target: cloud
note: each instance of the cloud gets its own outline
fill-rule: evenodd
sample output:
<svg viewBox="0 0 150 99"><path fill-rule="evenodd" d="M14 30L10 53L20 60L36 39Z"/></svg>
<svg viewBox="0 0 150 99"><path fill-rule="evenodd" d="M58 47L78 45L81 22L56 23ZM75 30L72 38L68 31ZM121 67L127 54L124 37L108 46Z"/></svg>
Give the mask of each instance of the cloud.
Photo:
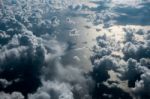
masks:
<svg viewBox="0 0 150 99"><path fill-rule="evenodd" d="M28 99L42 99L40 98L45 99L74 99L73 96L73 94L71 90L71 86L65 83L61 83L54 81L55 82L50 81L46 81L46 83L44 80L43 85L43 86L38 88L37 92L33 94L29 94L28 97Z"/></svg>
<svg viewBox="0 0 150 99"><path fill-rule="evenodd" d="M112 26L113 25L139 25L148 26L149 24L149 16L145 16L145 15L149 15L149 10L148 5L149 7L150 3L148 0L140 0L142 1L136 0L131 0L133 1L127 0L106 0L108 1L101 0L98 0L94 1L90 1L98 6L88 8L89 13L87 14L87 18L95 25L102 25L105 27L103 28L108 28ZM94 11L94 15L93 13Z"/></svg>
<svg viewBox="0 0 150 99"><path fill-rule="evenodd" d="M141 79L142 80L136 81L135 86L135 88L133 88L133 92L136 96L137 98L140 97L141 99L150 98L150 94L149 96L150 90L149 92L150 88L149 83L150 83L150 79L148 78L150 78L150 74L149 71L141 75Z"/></svg>
<svg viewBox="0 0 150 99"><path fill-rule="evenodd" d="M127 42L124 47L123 52L125 56L125 58L128 58L126 59L130 58L139 59L144 58L148 58L149 56L149 46L148 48L149 41L145 41L145 43L143 44L134 44L130 42Z"/></svg>
<svg viewBox="0 0 150 99"><path fill-rule="evenodd" d="M12 84L5 88L5 87L0 88L2 90L6 91L11 92L15 89L16 91L20 91L25 95L29 92L36 90L36 86L37 88L40 84L40 80L38 76L39 76L41 67L44 62L45 54L45 50L42 46L38 45L37 38L32 35L27 34L25 35L19 35L13 36L11 41L6 45L2 47L1 51L1 55L0 59L1 63L0 69L1 67L1 73L0 71L1 76L0 77L3 78L4 78L9 81L13 83ZM14 82L15 79L21 79L17 82ZM33 84L34 86L30 86L31 85L29 84ZM28 88L25 86L29 86ZM23 88L25 87L26 89ZM23 83L23 87L22 85Z"/></svg>
<svg viewBox="0 0 150 99"><path fill-rule="evenodd" d="M92 72L92 77L93 75L94 80L96 80L96 82L101 82L106 81L109 77L110 79L110 75L108 73L109 70L115 70L115 68L119 67L117 66L117 62L113 57L109 56L105 56L101 58L95 65Z"/></svg>
<svg viewBox="0 0 150 99"><path fill-rule="evenodd" d="M17 98L22 99L24 99L24 97L21 93L17 92L14 92L10 94L2 92L0 92L1 99L19 99Z"/></svg>
<svg viewBox="0 0 150 99"><path fill-rule="evenodd" d="M65 17L61 17L64 15L71 16L66 12L64 12L66 8L73 4L76 5L76 1L71 1L73 0L67 1L63 0L63 1L58 0L46 1L36 1L32 0L24 1L14 1L12 2L7 0L2 3L4 3L3 7L8 8L1 11L3 17L0 20L0 31L1 29L0 41L4 41L0 45L0 71L1 84L0 89L2 91L11 93L15 91L22 93L25 98L34 99L71 99L75 98L76 99L89 98L89 86L92 85L92 79L88 75L83 72L83 68L80 68L80 66L68 65L64 65L61 59L66 53L67 48L67 44L61 41L56 38L53 38L53 36L57 36L62 32L66 32L62 28L67 28ZM69 30L74 34L78 34L76 30L72 30L72 26L69 26ZM57 12L62 12L59 16ZM74 25L72 24L69 23L69 25ZM55 33L58 32L58 34Z"/></svg>
<svg viewBox="0 0 150 99"><path fill-rule="evenodd" d="M6 88L8 86L12 84L12 82L10 82L5 79L0 79L0 86Z"/></svg>
<svg viewBox="0 0 150 99"><path fill-rule="evenodd" d="M135 60L130 58L129 60L128 58L127 65L127 71L125 73L125 77L128 81L128 87L134 87L135 86L135 82L140 79L140 75L143 73L142 68L139 63Z"/></svg>
<svg viewBox="0 0 150 99"><path fill-rule="evenodd" d="M71 18L77 15L88 18L92 21L94 25L104 24L105 29L115 24L121 24L121 25L134 23L135 24L149 25L149 16L144 17L148 12L149 2L137 4L136 7L131 7L130 5L112 4L112 0L96 2L97 7L87 7L80 4L80 0L72 1L74 0L49 0L51 1L43 0L13 1L5 0L0 11L0 74L0 91L5 91L0 93L2 97L12 99L17 97L21 98L38 99L86 99L98 98L123 99L128 97L131 98L130 93L123 90L124 89L118 86L125 80L129 82L129 88L135 96L142 98L148 96L149 91L143 91L145 90L149 90L149 72L149 59L150 55L149 46L150 45L149 38L149 32L138 31L138 32L126 29L125 42L123 42L123 49L119 50L125 56L117 58L111 54L116 50L115 43L112 38L105 35L97 37L97 46L92 49L94 53L91 58L93 69L89 74L86 74L82 68L73 64L69 65L63 64L62 59L67 50L68 45L62 41L65 39L70 40L66 37L62 37L62 33L67 33L70 29L70 36L79 36L79 32L74 25L71 19L65 18L67 17ZM113 71L118 77L116 82L110 81L111 77L109 71ZM136 35L139 35L146 39L141 42L136 39ZM75 54L74 59L78 61L80 60ZM82 13L86 8L88 14ZM69 24L65 23L67 19ZM145 24L142 20L146 20ZM4 93L6 92L11 93L11 94ZM122 19L127 21L122 21Z"/></svg>
<svg viewBox="0 0 150 99"><path fill-rule="evenodd" d="M91 96L95 99L101 98L104 99L120 99L118 98L123 99L128 99L126 98L130 99L134 99L130 96L131 95L120 88L116 86L114 86L110 87L104 84L98 84L97 88L96 86L92 94L94 96Z"/></svg>
<svg viewBox="0 0 150 99"><path fill-rule="evenodd" d="M137 48L138 50L137 46L130 42L128 42L124 45L123 52L126 58L137 58Z"/></svg>
<svg viewBox="0 0 150 99"><path fill-rule="evenodd" d="M149 76L148 78L149 72L149 46L149 39L147 39L148 33L149 35L148 31L145 31L141 29L133 29L127 28L123 30L125 31L125 33L123 42L122 43L121 41L122 45L119 50L115 50L115 46L114 45L118 43L113 41L112 37L108 37L107 34L102 36L97 37L97 46L94 47L93 50L94 53L91 59L93 66L94 66L91 75L93 79L95 82L95 88L94 86L92 97L97 98L104 98L114 99L114 97L119 97L122 99L124 99L124 97L127 97L131 99L135 98L144 99L149 96L149 91L147 91L149 86L147 82L149 81ZM111 53L115 53L113 52L122 53L124 57L116 57L111 54ZM119 94L115 94L116 90L120 90L120 94L124 94L126 96L119 96ZM110 70L114 72L110 74ZM142 38L137 38L140 36ZM105 53L108 51L110 53ZM147 86L147 90L146 88L145 86ZM111 91L111 92L108 91L112 90ZM143 38L145 39L140 39Z"/></svg>
<svg viewBox="0 0 150 99"><path fill-rule="evenodd" d="M91 77L90 77L86 74L85 74L83 69L78 66L72 65L63 65L61 62L61 58L57 58L53 60L54 61L49 63L51 64L49 64L45 67L43 67L43 70L42 79L47 80L53 81L57 83L58 82L59 82L61 86L61 84L66 84L70 86L71 88L70 92L72 93L74 98L72 99L82 99L84 97L90 97L89 94L90 90L90 86L92 86L92 82L93 84ZM57 96L59 96L58 94ZM65 97L64 95L63 97Z"/></svg>
<svg viewBox="0 0 150 99"><path fill-rule="evenodd" d="M74 56L73 58L74 60L79 62L80 61L81 61L79 57L78 56Z"/></svg>
<svg viewBox="0 0 150 99"><path fill-rule="evenodd" d="M132 29L128 28L124 28L125 34L125 41L128 42L134 42L135 36L134 38L135 34L134 36L135 31Z"/></svg>
<svg viewBox="0 0 150 99"><path fill-rule="evenodd" d="M140 61L140 65L143 66L144 66L150 69L150 60L146 58L141 58Z"/></svg>
<svg viewBox="0 0 150 99"><path fill-rule="evenodd" d="M79 36L80 35L76 29L74 29L70 31L69 36Z"/></svg>

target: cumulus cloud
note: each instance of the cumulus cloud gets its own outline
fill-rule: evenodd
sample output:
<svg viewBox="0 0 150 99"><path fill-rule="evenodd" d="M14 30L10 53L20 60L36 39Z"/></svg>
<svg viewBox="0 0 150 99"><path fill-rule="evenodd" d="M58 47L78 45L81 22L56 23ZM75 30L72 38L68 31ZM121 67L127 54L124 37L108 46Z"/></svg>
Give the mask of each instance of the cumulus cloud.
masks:
<svg viewBox="0 0 150 99"><path fill-rule="evenodd" d="M2 96L0 98L3 99L24 99L24 96L20 93L18 92L14 92L10 94L2 92L0 92L0 96Z"/></svg>
<svg viewBox="0 0 150 99"><path fill-rule="evenodd" d="M150 69L150 60L147 58L141 58L140 61L141 66L145 66Z"/></svg>
<svg viewBox="0 0 150 99"><path fill-rule="evenodd" d="M140 68L140 64L137 64L139 63L135 60L130 58L127 62L127 71L125 73L125 77L128 81L128 86L130 87L134 87L135 85L135 81L139 80L140 78L141 73L142 75L142 68ZM132 76L131 77L131 75L132 75Z"/></svg>
<svg viewBox="0 0 150 99"><path fill-rule="evenodd" d="M112 39L112 38L105 35L100 36L96 39L98 44L91 50L95 53L91 57L93 68L89 74L86 74L81 66L69 65L63 64L62 59L70 45L68 46L63 40L62 32L69 33L70 36L79 36L79 31L73 27L74 24L70 18L75 17L74 15L78 15L81 17L88 18L95 25L103 24L105 28L109 27L114 24L129 24L133 23L138 24L148 25L149 17L144 18L145 13L147 15L149 2L137 4L137 7L133 7L125 4L110 4L114 1L112 0L103 1L103 0L92 2L99 6L93 7L87 7L84 5L80 4L79 0L29 0L25 1L21 0L3 0L0 5L2 6L0 12L0 82L0 98L5 99L15 99L17 98L22 99L26 98L31 99L90 99L95 98L122 99L126 98L131 99L129 92L125 92L119 85L124 80L128 81L128 86L134 96L142 99L149 96L149 91L144 91L149 89L149 72L150 64L149 66L150 48L149 33L141 30L137 31L126 29L123 31L126 32L125 39L123 43L124 47L120 47L119 51L123 54L124 57L115 57L111 54L118 49L113 45L118 45ZM139 17L143 20L147 20L146 23L141 23L142 21L131 13L135 11L143 13ZM113 71L118 77L116 82L111 81L111 75L108 71ZM145 38L142 42L135 39L137 34ZM79 62L81 61L77 55L72 58ZM57 39L57 36L61 37L61 40ZM128 21L123 23L122 19ZM81 13L86 10L87 13ZM71 16L68 20L66 17ZM141 13L136 13L137 16ZM134 17L134 20L129 17ZM127 9L128 6L131 9ZM67 31L62 29L67 29Z"/></svg>
<svg viewBox="0 0 150 99"><path fill-rule="evenodd" d="M113 57L109 56L105 56L102 58L97 62L96 62L92 72L93 77L97 82L101 82L106 81L109 77L110 79L110 75L108 73L109 70L115 70L113 69L117 68L117 62L114 58L113 60Z"/></svg>
<svg viewBox="0 0 150 99"><path fill-rule="evenodd" d="M33 10L25 9L25 13L22 8L23 5L27 6L26 3L28 2L25 2L19 1L15 3L20 6L17 9L16 5L10 6L11 7L15 7L11 10L9 9L5 9L1 10L2 14L3 14L3 18L0 19L0 27L1 33L0 40L4 42L1 43L1 47L0 52L1 52L0 63L0 67L1 71L0 74L1 82L1 86L0 90L8 92L19 91L24 95L26 96L27 94L32 92L36 90L40 84L40 75L41 69L45 62L45 58L46 48L43 42L42 38L36 36L39 36L37 31L37 35L35 35L36 31L32 28L36 28L38 27L34 26L33 27L34 23L33 21L38 21L36 20L30 20L30 15L26 14L31 11L34 14L32 11ZM3 7L9 8L9 6L12 3L7 1L2 2L4 3ZM39 19L41 15L37 15L36 17L35 15L35 19ZM12 11L14 11L14 13L7 12L8 10ZM42 14L41 12L37 11L36 14ZM28 25L31 24L31 27L27 27L26 25ZM19 9L20 13L17 12ZM27 5L30 6L32 5ZM6 10L6 15L5 13ZM26 15L21 15L24 14ZM15 80L18 79L20 80Z"/></svg>
<svg viewBox="0 0 150 99"><path fill-rule="evenodd" d="M12 37L12 39L8 44L3 46L0 51L1 51L1 55L0 59L1 63L0 69L1 67L1 73L0 71L1 76L0 77L3 78L13 83L8 86L9 87L2 87L1 90L7 91L7 90L11 92L15 89L15 90L20 91L25 95L29 92L31 92L36 89L39 85L40 80L38 76L40 73L40 69L43 63L44 63L45 53L45 49L40 45L38 45L37 38L32 35L28 34L23 35L19 34L21 35L16 35ZM34 86L27 87L25 91L24 87L30 85L30 83L35 85ZM15 79L21 79L17 82L14 82ZM23 87L22 85L23 83ZM34 81L35 80L37 81Z"/></svg>
<svg viewBox="0 0 150 99"><path fill-rule="evenodd" d="M10 82L5 79L0 79L0 86L6 88L8 86L12 84L12 82Z"/></svg>
<svg viewBox="0 0 150 99"><path fill-rule="evenodd" d="M125 33L125 41L128 42L134 42L134 30L127 28L124 29Z"/></svg>
<svg viewBox="0 0 150 99"><path fill-rule="evenodd" d="M122 99L124 99L124 97L133 98L146 99L144 98L149 97L149 91L145 91L149 89L148 85L149 79L148 75L149 75L149 49L148 44L149 46L149 41L146 37L149 35L148 31L146 31L139 29L131 29L127 28L123 30L125 31L125 33L123 43L122 41L123 47L120 47L120 50L115 50L115 45L114 47L112 43L117 43L112 40L110 36L109 40L107 36L108 35L104 36L97 37L97 46L95 46L93 51L94 53L91 59L92 63L94 66L91 75L96 84L93 92L94 98L101 98L106 97L110 99L114 99L114 97L119 97ZM115 51L121 51L122 54L123 52L123 57L116 57L111 54ZM120 90L120 93L124 94L126 96L117 96L119 95L112 92L115 92L116 90ZM112 77L113 73L108 72L112 70L116 76ZM126 82L127 80L127 86L125 87L123 83L123 82ZM139 39L138 36L140 36L146 39ZM127 87L130 91L125 90L124 91L124 86L126 90ZM123 88L119 85L123 84ZM112 93L108 93L111 89ZM109 53L105 52L109 51ZM113 82L114 80L115 78L115 82ZM100 90L105 90L103 91Z"/></svg>
<svg viewBox="0 0 150 99"><path fill-rule="evenodd" d="M150 84L149 86L150 81L149 77L150 79L150 75L149 71L141 75L141 80L135 82L135 88L133 88L133 91L135 95L136 93L136 97L139 98L140 97L142 99L150 98L149 92L150 94L149 89L150 91Z"/></svg>
<svg viewBox="0 0 150 99"><path fill-rule="evenodd" d="M56 82L57 81L51 82L52 81L47 81L45 82L44 80L43 85L43 86L38 88L37 92L33 94L29 94L28 97L30 99L42 99L40 98L45 99L74 99L73 96L73 94L71 90L72 90L71 86L69 84Z"/></svg>
<svg viewBox="0 0 150 99"><path fill-rule="evenodd" d="M137 53L137 46L130 42L127 42L124 47L123 50L123 54L124 52L125 57L130 58L136 58L137 56L136 57Z"/></svg>
<svg viewBox="0 0 150 99"><path fill-rule="evenodd" d="M84 73L83 69L78 67L79 66L69 65L63 65L61 62L61 58L57 58L52 61L54 62L50 62L46 67L43 67L43 72L42 79L47 80L49 80L54 81L54 82L51 83L55 83L59 82L58 83L58 84L60 83L60 86L62 84L66 84L70 86L71 87L70 92L70 93L74 95L72 96L68 96L72 99L72 98L75 99L82 99L84 97L88 97L90 98L89 94L90 90L90 85L92 88L92 82L93 84L91 77L88 77L88 75ZM69 98L65 98L63 99L67 99ZM62 83L61 83L60 82L64 82ZM65 97L64 95L63 97ZM55 81L58 81L56 82Z"/></svg>
<svg viewBox="0 0 150 99"><path fill-rule="evenodd" d="M148 58L149 56L149 44L148 46L149 42L149 41L146 40L143 45L141 42L141 44L137 44L129 42L126 43L124 47L123 52L125 56L125 58L128 58L126 59L130 58L139 59L144 58Z"/></svg>
<svg viewBox="0 0 150 99"><path fill-rule="evenodd" d="M89 98L89 86L92 82L91 78L87 76L79 66L67 65L62 64L61 61L62 56L65 55L67 48L67 44L64 43L53 37L54 36L59 35L55 32L63 32L60 26L65 21L56 13L63 10L70 6L70 5L75 4L72 0L68 1L62 0L64 1L56 0L49 1L47 0L40 0L36 1L32 0L24 1L15 1L5 0L2 5L4 9L0 10L2 17L0 20L0 41L3 41L0 44L0 90L6 92L12 93L13 94L2 93L2 96L7 97L10 99L14 99L11 97L19 97L19 99L22 99L21 96L24 98L35 99L76 99ZM77 35L76 30L72 30L71 33ZM17 91L22 95L17 94L14 92Z"/></svg>

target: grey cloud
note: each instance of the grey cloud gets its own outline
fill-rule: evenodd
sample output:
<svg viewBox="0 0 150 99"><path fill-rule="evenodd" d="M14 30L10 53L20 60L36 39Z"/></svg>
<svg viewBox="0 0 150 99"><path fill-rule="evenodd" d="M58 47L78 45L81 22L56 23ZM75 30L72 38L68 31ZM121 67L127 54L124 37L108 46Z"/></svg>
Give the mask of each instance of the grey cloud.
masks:
<svg viewBox="0 0 150 99"><path fill-rule="evenodd" d="M0 97L1 95L0 99L24 99L24 97L21 93L17 92L13 92L10 94L2 92L0 92Z"/></svg>
<svg viewBox="0 0 150 99"><path fill-rule="evenodd" d="M141 66L144 66L150 69L150 60L146 58L141 58L140 61Z"/></svg>
<svg viewBox="0 0 150 99"><path fill-rule="evenodd" d="M89 91L90 86L92 86L92 82L93 83L91 78L87 76L87 78L82 69L83 68L77 67L79 66L63 65L61 62L61 58L56 57L58 58L55 59L51 62L47 66L43 68L43 72L44 74L42 76L43 79L54 81L63 82L65 84L69 84L69 85L72 89L70 91L73 95L74 99L82 99L84 97L90 97L89 94L90 89ZM61 82L60 84L62 84Z"/></svg>
<svg viewBox="0 0 150 99"><path fill-rule="evenodd" d="M35 36L29 29L28 31L24 24L14 18L5 16L1 19L0 25L0 29L3 31L5 31L1 34L1 38L4 42L1 46L0 53L1 51L0 62L0 68L1 70L0 75L1 73L0 78L5 79L10 82L13 82L8 86L6 88L4 84L3 84L0 89L1 90L8 92L13 92L14 90L19 91L23 93L23 95L27 95L27 93L32 92L40 85L40 81L39 77L38 77L40 73L40 69L45 60L45 49L41 43L40 44L41 40L40 38ZM28 86L31 81L34 86L26 87L26 89L22 88L25 86ZM16 81L15 80L15 79L21 79ZM9 39L6 38L9 37ZM22 85L23 83L23 87Z"/></svg>
<svg viewBox="0 0 150 99"><path fill-rule="evenodd" d="M93 4L94 2L97 6L96 7L88 8L89 13L88 16L94 16L89 20L95 25L98 25L103 24L104 26L104 28L108 28L113 25L115 24L118 25L133 25L131 24L138 25L149 25L150 23L149 24L149 8L150 2L148 1L137 1L139 0L129 1L128 0L122 1L109 0L105 1L103 0L100 0L96 1L92 1ZM95 12L94 15L93 15L89 12L92 12L90 11ZM147 15L148 15L148 16L144 16Z"/></svg>
<svg viewBox="0 0 150 99"><path fill-rule="evenodd" d="M61 43L55 39L51 37L54 32L60 32L59 26L64 20L59 18L61 17L57 13L58 8L61 10L69 6L68 2L73 2L68 0L64 2L59 0L54 0L54 2L28 0L28 2L24 1L13 1L5 0L3 7L7 9L1 9L2 17L0 20L0 29L3 32L0 37L1 40L5 41L1 46L0 53L1 51L0 62L0 78L5 80L1 80L2 86L0 86L1 91L12 93L10 92L18 91L23 94L25 98L34 99L42 98L47 99L73 99L73 98L77 99L81 99L84 97L90 97L89 94L88 83L93 81L85 74L84 74L83 70L78 67L80 66L66 66L61 63L61 58L65 53L67 46L62 41ZM65 4L60 8L57 6L61 4ZM5 94L6 96L10 97L10 94ZM9 81L11 84L7 85ZM44 35L48 36L47 39ZM10 9L11 6L14 9Z"/></svg>
<svg viewBox="0 0 150 99"><path fill-rule="evenodd" d="M10 82L5 79L0 79L0 86L6 88L8 86L12 84L12 82Z"/></svg>
<svg viewBox="0 0 150 99"><path fill-rule="evenodd" d="M73 96L72 89L70 85L65 83L60 83L56 81L52 82L53 81L43 81L43 86L38 88L37 92L33 94L30 94L28 95L29 99L42 99L40 98L47 99L74 99Z"/></svg>
<svg viewBox="0 0 150 99"><path fill-rule="evenodd" d="M133 92L136 96L137 98L140 97L138 98L143 99L150 98L150 94L149 96L150 90L149 92L150 88L149 84L150 82L150 78L149 80L150 76L150 73L148 72L150 71L146 72L145 73L141 75L141 80L137 81L136 80L135 87L134 89L133 87Z"/></svg>
<svg viewBox="0 0 150 99"><path fill-rule="evenodd" d="M128 42L134 42L134 35L135 31L132 29L126 28L124 29L125 33L125 41Z"/></svg>
<svg viewBox="0 0 150 99"><path fill-rule="evenodd" d="M140 64L135 60L130 58L129 60L128 58L127 65L127 71L125 71L125 79L129 80L128 81L128 86L130 87L134 87L135 86L135 82L140 79L140 75L142 74L142 69L140 68ZM131 75L132 75L132 76L131 77Z"/></svg>
<svg viewBox="0 0 150 99"><path fill-rule="evenodd" d="M148 58L149 56L149 52L150 54L149 49L149 41L147 40L145 40L143 45L142 43L140 44L134 44L136 43L127 42L124 47L123 52L125 56L125 59L132 58L140 60L138 59L143 58Z"/></svg>
<svg viewBox="0 0 150 99"><path fill-rule="evenodd" d="M108 73L109 70L115 70L115 68L119 67L117 66L117 62L113 57L109 56L104 56L103 58L99 59L99 60L95 65L93 68L92 75L95 81L96 79L96 82L101 82L106 81L109 77L110 79L110 75Z"/></svg>
<svg viewBox="0 0 150 99"><path fill-rule="evenodd" d="M125 56L125 57L130 58L137 58L136 54L137 56L137 50L138 50L137 46L130 42L128 42L124 45L123 52Z"/></svg>
<svg viewBox="0 0 150 99"><path fill-rule="evenodd" d="M30 99L51 99L49 94L45 92L38 92L40 93L36 93L28 96L29 98Z"/></svg>
<svg viewBox="0 0 150 99"><path fill-rule="evenodd" d="M97 38L98 48L93 49L94 54L91 58L92 62L94 66L92 71L88 74L85 74L80 66L68 65L64 65L61 61L62 56L66 53L67 45L62 42L61 43L52 37L57 35L53 32L65 32L61 30L64 28L71 29L64 22L64 17L71 13L71 17L75 15L72 10L79 11L79 12L83 10L82 5L80 7L75 1L69 0L53 0L49 1L43 0L28 0L28 2L22 0L18 1L3 0L4 5L3 6L4 8L0 11L1 15L0 24L0 29L2 33L0 35L0 41L3 41L0 45L0 75L2 87L0 90L10 93L16 91L20 91L20 93L15 93L9 94L5 93L1 93L2 96L7 97L11 99L10 97L21 97L25 96L25 98L34 99L80 99L103 98L110 98L114 99L123 98L121 99L127 98L126 95L130 98L129 93L126 93L120 88L117 85L112 87L104 84L104 81L108 82L110 81L106 81L110 78L108 71L112 70L122 76L126 80L130 82L131 80L134 85L133 88L133 93L138 96L142 98L142 94L148 96L148 93L144 91L147 87L149 82L149 76L148 72L149 68L149 44L149 33L136 33L147 38L142 42L137 42L133 40L134 36L134 31L127 29L125 46L122 50L125 58L118 58L111 56L112 51L114 51L114 46L110 44L115 42L108 38L104 35ZM106 28L114 24L129 24L132 22L136 24L140 24L147 25L149 21L143 23L137 16L135 20L129 17L136 16L131 13L137 10L138 14L144 9L147 9L149 4L140 4L144 7L138 9L129 7L128 12L125 12L126 6L120 6L120 5L115 8L111 8L111 0L106 1L96 2L99 6L95 8L87 8L91 11L94 11L94 15L88 14L93 17L90 18L94 25L103 24ZM140 17L144 20L148 20L148 17L144 18L143 15L147 14L149 9L143 12ZM69 8L71 4L77 5L72 9L68 9L64 11L64 9ZM123 20L127 19L128 21L122 23L122 18ZM124 64L120 64L120 60L126 63ZM72 33L77 32L73 30ZM95 82L93 84L92 78ZM66 11L72 11L67 13ZM92 95L96 94L95 97ZM133 75L132 77L129 75Z"/></svg>
<svg viewBox="0 0 150 99"><path fill-rule="evenodd" d="M9 41L10 35L6 34L6 32L4 31L0 31L0 39L1 45L3 45Z"/></svg>
<svg viewBox="0 0 150 99"><path fill-rule="evenodd" d="M131 99L135 97L141 99L146 99L146 97L149 97L149 91L143 91L145 90L149 90L148 88L149 76L148 78L149 72L149 39L145 38L149 35L148 31L140 30L136 30L128 28L127 28L123 30L125 31L125 33L124 38L125 36L125 42L122 43L124 44L123 48L120 48L124 56L125 57L114 57L111 53L111 52L115 51L115 49L113 45L109 43L109 39L105 36L101 36L97 38L97 45L99 46L95 46L93 52L94 52L93 56L98 56L96 57L92 57L91 59L92 63L94 66L91 75L95 83L94 91L93 96L95 98L101 98L106 97L108 96L104 94L107 94L110 90L114 90L113 91L110 95L111 95L110 99L114 99L114 97L121 97L121 99L125 98L124 97L116 95L114 92L119 89L121 93L125 95L125 97L131 98ZM127 81L128 87L130 91L126 93L122 88L118 88L121 83L120 81ZM111 82L111 79L109 74L107 73L112 69L117 76L118 82ZM142 37L146 39L140 41L134 36L138 36L137 35ZM110 50L110 54L105 52L109 51ZM132 96L128 95L132 93ZM116 42L110 41L114 43Z"/></svg>

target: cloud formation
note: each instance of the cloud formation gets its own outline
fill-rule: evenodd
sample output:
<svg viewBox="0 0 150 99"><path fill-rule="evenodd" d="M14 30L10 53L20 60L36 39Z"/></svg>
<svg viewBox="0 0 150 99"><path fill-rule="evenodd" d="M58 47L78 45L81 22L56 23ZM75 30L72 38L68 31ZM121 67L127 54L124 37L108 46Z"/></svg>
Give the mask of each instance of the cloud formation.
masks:
<svg viewBox="0 0 150 99"><path fill-rule="evenodd" d="M123 47L120 48L120 50L115 50L115 49L112 43L116 43L118 42L114 42L111 38L113 37L108 37L108 35L103 35L98 37L97 39L97 43L98 47L94 47L94 51L93 49L94 54L91 59L92 63L94 66L91 74L96 83L93 95L94 98L102 98L106 97L109 99L116 99L113 97L119 97L122 99L124 99L124 97L128 97L130 99L137 98L141 99L145 99L149 97L149 91L145 91L150 89L149 88L149 83L148 85L149 79L149 39L146 37L150 34L149 33L148 31L140 30L132 30L128 27L125 31L124 39L122 43ZM123 57L117 57L110 53L112 53L116 51L118 51L118 53L123 53ZM126 89L130 90L129 92L122 87L120 87L120 84L123 84L124 81L127 81L127 87ZM115 94L116 90L120 90L120 93L126 95L124 96L119 96L119 94ZM146 39L140 39L137 37L141 36ZM111 50L109 54L106 54L107 50ZM114 74L117 75L117 78L113 77ZM109 73L110 69L113 73ZM110 39L111 43L110 45L109 41ZM112 93L109 93L110 89ZM102 51L101 50L105 49L106 50ZM103 89L105 91L100 91ZM115 79L115 81L112 80Z"/></svg>
<svg viewBox="0 0 150 99"><path fill-rule="evenodd" d="M75 1L68 1L62 0L64 1L56 0L51 1L45 0L40 0L36 1L32 0L24 1L22 0L18 1L14 0L10 1L11 0L6 0L2 2L2 7L0 11L1 15L0 24L0 42L1 40L0 47L0 88L2 99L8 98L9 99L42 99L81 99L86 98L90 99L89 90L89 86L92 85L92 79L84 73L83 68L80 68L80 66L66 65L62 64L62 56L65 55L68 45L68 44L57 39L57 35L61 32L66 32L61 29L61 24L66 24L64 18L60 19L60 17L57 13L61 11L61 13L65 14L65 9ZM70 25L73 23L68 23Z"/></svg>
<svg viewBox="0 0 150 99"><path fill-rule="evenodd" d="M90 7L85 4L79 4L81 0L28 0L1 0L0 9L0 96L4 99L54 99L100 99L98 98L107 99L127 99L137 98L142 99L149 98L150 88L149 84L150 80L150 76L149 72L150 66L150 32L141 29L136 31L129 28L124 29L125 34L123 42L118 43L113 38L108 36L105 34L96 38L97 42L97 45L93 47L93 53L91 57L92 66L93 66L92 70L87 73L85 73L82 67L72 64L67 65L62 62L64 56L75 44L69 44L69 36L63 37L63 33L69 33L71 37L80 36L79 32L74 25L76 24L71 20L77 16L85 18L95 25L99 25L102 24L105 29L113 25L125 25L130 24L149 25L149 1L140 2L133 6L125 3L119 4L113 3L117 0L108 0L92 1L89 3L95 3L97 7ZM81 60L76 54L73 59L79 62ZM120 86L125 83L129 92ZM118 57L112 54L115 52L123 54ZM67 39L67 42L63 42L63 39ZM116 74L116 78L112 76ZM144 39L138 38L139 36Z"/></svg>

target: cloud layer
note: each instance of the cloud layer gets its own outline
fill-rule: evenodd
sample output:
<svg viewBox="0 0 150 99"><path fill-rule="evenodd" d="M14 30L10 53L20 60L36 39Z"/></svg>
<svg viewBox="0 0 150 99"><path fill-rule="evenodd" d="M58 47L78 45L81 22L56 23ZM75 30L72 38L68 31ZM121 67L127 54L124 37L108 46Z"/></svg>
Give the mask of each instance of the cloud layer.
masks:
<svg viewBox="0 0 150 99"><path fill-rule="evenodd" d="M61 24L69 24L68 26L74 24L67 21L67 18L60 19L60 16L56 14L61 11L62 14L65 14L66 8L73 4L74 1L65 1L55 0L51 1L45 0L41 0L37 1L31 0L26 1L22 0L17 1L15 0L9 1L9 0L1 1L1 8L0 13L1 17L0 22L0 77L0 83L1 99L33 99L81 99L86 98L84 99L90 98L89 91L89 87L92 83L91 78L86 75L80 66L68 65L62 65L62 57L66 52L68 47L68 43L59 41L56 36L61 32L66 32L61 29ZM66 19L66 23L64 23L64 19Z"/></svg>
<svg viewBox="0 0 150 99"><path fill-rule="evenodd" d="M116 3L117 0L102 0L85 2L78 0L7 0L1 0L0 3L0 95L0 99L72 99L135 99L145 99L150 98L149 92L150 88L150 37L150 31L142 29L137 29L126 28L122 29L125 34L122 41L117 41L107 33L96 38L97 44L93 47L91 56L92 70L85 73L85 71L83 67L73 64L63 64L64 55L73 48L75 44L70 44L69 40L72 37L79 37L80 33L76 28L76 24L73 20L76 16L86 19L86 21L93 23L94 26L101 25L106 29L114 25L128 25L130 24L148 26L149 24L149 1L145 1L130 5L125 2ZM72 58L78 62L83 60L76 55ZM97 6L88 6L91 4L95 4ZM97 32L102 31L97 28ZM68 36L63 36L64 34L67 35L68 32ZM122 87L125 83L126 87Z"/></svg>

